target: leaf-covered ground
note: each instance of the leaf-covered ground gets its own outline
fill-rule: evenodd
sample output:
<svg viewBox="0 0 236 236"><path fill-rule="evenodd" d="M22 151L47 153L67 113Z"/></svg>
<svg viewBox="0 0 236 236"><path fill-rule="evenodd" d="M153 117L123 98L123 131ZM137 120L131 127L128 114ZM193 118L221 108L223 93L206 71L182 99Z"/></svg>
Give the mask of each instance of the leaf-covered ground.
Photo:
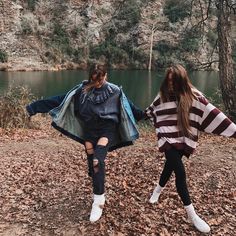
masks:
<svg viewBox="0 0 236 236"><path fill-rule="evenodd" d="M91 180L87 175L86 158L82 145L62 136L50 127L50 123L46 118L38 117L39 129L7 131L0 130L0 221L0 236L55 236L78 236L83 235L90 236L106 235L110 236L153 235L167 236L188 235L201 235L187 220L186 214L175 189L174 176L169 181L160 198L160 202L153 205L147 202L151 193L160 176L164 161L163 155L157 151L154 129L140 129L141 137L134 145L109 153L106 163L107 168L106 183L106 203L103 216L97 223L92 224L88 221L92 200ZM184 159L186 169L189 188L193 203L199 215L205 219L211 227L211 235L235 235L236 229L236 140L216 136L202 135L196 153L189 159Z"/></svg>

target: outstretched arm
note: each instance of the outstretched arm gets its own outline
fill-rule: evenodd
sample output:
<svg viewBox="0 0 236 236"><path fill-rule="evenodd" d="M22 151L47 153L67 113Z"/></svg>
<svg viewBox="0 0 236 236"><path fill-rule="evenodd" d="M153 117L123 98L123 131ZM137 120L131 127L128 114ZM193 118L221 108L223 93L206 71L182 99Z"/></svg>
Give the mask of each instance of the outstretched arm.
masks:
<svg viewBox="0 0 236 236"><path fill-rule="evenodd" d="M201 102L204 103L205 107L203 115L201 120L200 125L201 130L207 133L211 133L228 137L232 137L236 138L236 124L233 123L226 115L213 105L210 103L205 99L201 99Z"/></svg>
<svg viewBox="0 0 236 236"><path fill-rule="evenodd" d="M63 95L55 96L40 100L38 100L26 106L26 109L28 113L30 116L34 115L38 113L47 113L52 109L60 105L64 98L65 98L65 94Z"/></svg>
<svg viewBox="0 0 236 236"><path fill-rule="evenodd" d="M156 109L157 109L160 104L160 96L159 93L149 107L146 108L145 111L146 118L151 120L151 121L154 125L156 121L155 110Z"/></svg>
<svg viewBox="0 0 236 236"><path fill-rule="evenodd" d="M135 120L139 121L145 118L146 116L144 112L145 111L143 111L135 105L134 104L129 98L127 98L133 114L135 119Z"/></svg>

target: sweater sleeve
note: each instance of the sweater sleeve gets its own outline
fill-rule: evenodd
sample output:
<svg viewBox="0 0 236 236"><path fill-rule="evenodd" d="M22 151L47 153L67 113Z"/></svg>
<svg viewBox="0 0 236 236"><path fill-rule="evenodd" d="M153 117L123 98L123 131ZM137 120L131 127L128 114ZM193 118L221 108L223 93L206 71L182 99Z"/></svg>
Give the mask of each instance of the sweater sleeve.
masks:
<svg viewBox="0 0 236 236"><path fill-rule="evenodd" d="M30 116L34 115L38 113L47 113L54 108L60 105L64 98L65 98L66 94L63 95L55 96L40 100L38 100L26 106L26 109L28 113Z"/></svg>
<svg viewBox="0 0 236 236"><path fill-rule="evenodd" d="M206 100L204 102L205 104L205 108L203 112L203 115L200 121L200 129L205 132L228 137L232 137L236 138L236 124L231 121L226 115L213 105Z"/></svg>
<svg viewBox="0 0 236 236"><path fill-rule="evenodd" d="M145 110L146 117L148 118L154 123L156 118L154 113L154 109L158 106L160 105L160 96L159 93L149 107L148 106Z"/></svg>

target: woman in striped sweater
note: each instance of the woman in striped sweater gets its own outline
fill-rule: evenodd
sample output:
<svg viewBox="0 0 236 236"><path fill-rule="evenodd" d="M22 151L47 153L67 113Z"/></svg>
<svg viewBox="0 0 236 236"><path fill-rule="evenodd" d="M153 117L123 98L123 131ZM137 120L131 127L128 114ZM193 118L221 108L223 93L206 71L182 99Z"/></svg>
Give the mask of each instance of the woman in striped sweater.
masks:
<svg viewBox="0 0 236 236"><path fill-rule="evenodd" d="M155 188L149 201L153 203L157 202L161 192L173 172L175 173L176 185L177 191L185 207L188 217L197 229L202 232L210 232L210 228L208 224L197 215L191 202L186 182L186 175L184 166L182 161L182 157L185 156L189 157L193 152L196 147L199 134L200 131L236 138L236 125L220 111L210 103L207 100L191 83L188 77L186 70L180 65L175 65L168 68L166 74L165 78L161 86L159 93L150 106L146 110L146 114L153 123L156 129L158 141L159 150L165 153L166 161L158 184Z"/></svg>

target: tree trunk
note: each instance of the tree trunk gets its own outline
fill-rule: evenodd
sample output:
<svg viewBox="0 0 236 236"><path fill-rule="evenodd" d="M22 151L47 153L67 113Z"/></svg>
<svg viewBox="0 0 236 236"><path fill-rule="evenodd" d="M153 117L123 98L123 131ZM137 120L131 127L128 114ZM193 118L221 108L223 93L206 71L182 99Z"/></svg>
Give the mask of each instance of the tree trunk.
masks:
<svg viewBox="0 0 236 236"><path fill-rule="evenodd" d="M219 72L220 86L222 94L222 98L227 112L232 120L236 121L236 86L234 77L233 68L232 53L230 32L231 28L230 21L230 10L227 4L227 0L217 0L218 18L218 24L217 28L218 32L219 57Z"/></svg>
<svg viewBox="0 0 236 236"><path fill-rule="evenodd" d="M154 30L155 26L154 28L154 23L151 30L150 46L149 61L148 70L151 71L152 62L152 58L153 44Z"/></svg>

